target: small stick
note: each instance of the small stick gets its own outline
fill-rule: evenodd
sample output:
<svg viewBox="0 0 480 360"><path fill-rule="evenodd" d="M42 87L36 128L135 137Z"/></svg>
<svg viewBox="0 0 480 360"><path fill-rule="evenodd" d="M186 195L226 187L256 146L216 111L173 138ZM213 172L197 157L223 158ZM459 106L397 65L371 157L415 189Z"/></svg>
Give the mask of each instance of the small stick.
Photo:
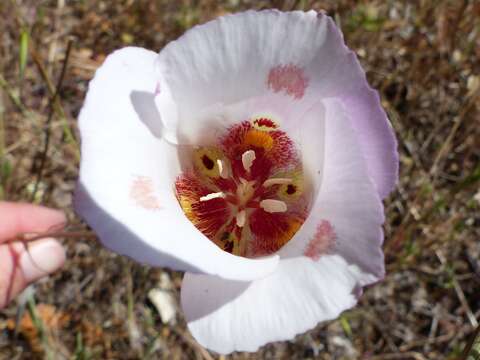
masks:
<svg viewBox="0 0 480 360"><path fill-rule="evenodd" d="M54 105L59 95L66 72L67 66L71 51L73 40L69 39L67 46L65 58L62 66L61 73L59 77L55 91L53 95L50 99L49 106L49 112L47 120L44 128L45 138L44 146L41 157L40 164L37 174L37 178L35 184L31 197L32 202L35 198L38 188L43 176L43 172L45 165L48 153L50 143L51 127L51 123L54 113Z"/></svg>
<svg viewBox="0 0 480 360"><path fill-rule="evenodd" d="M67 238L76 239L81 238L92 239L96 239L96 234L91 231L50 231L52 232L47 232L35 235L32 235L32 233L26 233L18 235L14 238L6 242L9 243L16 241L26 243L33 241L51 237L60 238Z"/></svg>
<svg viewBox="0 0 480 360"><path fill-rule="evenodd" d="M22 102L20 98L16 95L4 77L0 73L0 89L2 89L8 96L10 100L17 109L18 110L23 114L27 114L28 116L29 111Z"/></svg>
<svg viewBox="0 0 480 360"><path fill-rule="evenodd" d="M478 360L480 357L480 325L474 332L473 337L472 335L471 339L465 348L461 358L461 360Z"/></svg>
<svg viewBox="0 0 480 360"><path fill-rule="evenodd" d="M459 283L454 274L452 274L452 280L453 286L462 307L466 314L468 319L473 327L478 327L478 322L470 307L463 291ZM445 267L448 264L444 256L441 252L437 250L435 252L441 264Z"/></svg>
<svg viewBox="0 0 480 360"><path fill-rule="evenodd" d="M208 351L196 342L189 334L182 331L175 329L177 328L172 328L173 332L178 336L197 353L198 353L206 360L214 360L213 358Z"/></svg>
<svg viewBox="0 0 480 360"><path fill-rule="evenodd" d="M68 123L67 117L64 109L62 104L57 97L52 104L58 116L63 123L64 134L68 142L74 144L78 147L78 143L74 136L73 132ZM32 44L30 50L32 57L37 67L42 78L45 82L50 96L54 96L56 90L53 85L51 80L48 75L47 71L41 60L39 55ZM80 155L76 153L75 155ZM77 156L78 161L79 156ZM66 60L66 56L64 60Z"/></svg>

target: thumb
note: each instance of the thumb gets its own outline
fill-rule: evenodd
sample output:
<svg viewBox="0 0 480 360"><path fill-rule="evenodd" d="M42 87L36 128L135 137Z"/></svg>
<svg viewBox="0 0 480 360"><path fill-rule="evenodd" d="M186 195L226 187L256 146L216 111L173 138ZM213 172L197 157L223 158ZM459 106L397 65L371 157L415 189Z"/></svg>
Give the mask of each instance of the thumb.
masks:
<svg viewBox="0 0 480 360"><path fill-rule="evenodd" d="M35 281L59 269L65 263L65 250L57 240L50 238L29 242L27 246L19 242L10 244L0 245L0 308L4 306L30 283Z"/></svg>
<svg viewBox="0 0 480 360"><path fill-rule="evenodd" d="M48 238L29 243L28 248L23 251L20 258L20 266L25 282L28 283L38 280L42 277L54 272L60 268L65 263L65 251L62 245L56 240L52 238Z"/></svg>

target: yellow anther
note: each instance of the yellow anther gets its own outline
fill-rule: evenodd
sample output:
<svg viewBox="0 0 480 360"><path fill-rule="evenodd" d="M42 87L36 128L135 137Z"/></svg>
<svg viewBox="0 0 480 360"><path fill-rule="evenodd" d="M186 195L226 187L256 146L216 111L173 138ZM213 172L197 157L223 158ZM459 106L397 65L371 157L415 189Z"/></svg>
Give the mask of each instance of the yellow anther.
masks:
<svg viewBox="0 0 480 360"><path fill-rule="evenodd" d="M201 147L196 149L193 156L195 168L203 175L211 178L215 178L221 176L221 173L218 160L222 161L222 171L226 171L226 167L223 159L224 157L222 151L214 147Z"/></svg>

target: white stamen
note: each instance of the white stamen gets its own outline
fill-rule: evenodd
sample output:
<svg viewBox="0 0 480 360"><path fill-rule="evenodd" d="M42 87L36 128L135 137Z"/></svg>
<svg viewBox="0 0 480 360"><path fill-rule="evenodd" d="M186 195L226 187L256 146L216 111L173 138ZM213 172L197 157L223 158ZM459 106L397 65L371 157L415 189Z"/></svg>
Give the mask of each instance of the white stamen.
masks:
<svg viewBox="0 0 480 360"><path fill-rule="evenodd" d="M279 200L271 199L265 199L260 202L260 207L265 211L269 213L286 212L287 210L287 206L285 202Z"/></svg>
<svg viewBox="0 0 480 360"><path fill-rule="evenodd" d="M254 151L252 150L247 150L249 151L245 151L242 155L242 164L244 168L247 172L249 172L254 160L256 159L256 155Z"/></svg>
<svg viewBox="0 0 480 360"><path fill-rule="evenodd" d="M219 171L220 177L224 178L222 179L227 179L228 177L228 173L226 167L225 168L224 163L221 159L217 159L217 163Z"/></svg>
<svg viewBox="0 0 480 360"><path fill-rule="evenodd" d="M245 210L241 210L241 211L237 213L236 218L236 225L239 227L243 227L245 225L246 217L246 212Z"/></svg>
<svg viewBox="0 0 480 360"><path fill-rule="evenodd" d="M219 192L215 193L211 193L205 196L200 197L200 201L206 201L218 198L224 198L227 196L222 192Z"/></svg>
<svg viewBox="0 0 480 360"><path fill-rule="evenodd" d="M284 178L271 178L264 181L263 185L264 187L268 187L274 185L281 185L288 184L292 183L293 180L292 179Z"/></svg>

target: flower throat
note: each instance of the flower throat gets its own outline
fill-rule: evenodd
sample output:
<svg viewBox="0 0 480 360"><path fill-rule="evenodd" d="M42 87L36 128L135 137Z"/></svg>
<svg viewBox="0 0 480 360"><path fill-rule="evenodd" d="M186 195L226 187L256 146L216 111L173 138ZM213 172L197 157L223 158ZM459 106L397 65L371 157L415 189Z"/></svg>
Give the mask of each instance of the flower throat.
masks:
<svg viewBox="0 0 480 360"><path fill-rule="evenodd" d="M258 118L251 121L244 121L229 128L215 146L199 147L192 151L193 168L179 176L175 184L177 197L181 207L188 218L200 231L222 249L233 254L250 258L268 255L276 252L292 238L306 218L307 208L302 167L293 143L286 133L280 130L275 122L267 118Z"/></svg>

